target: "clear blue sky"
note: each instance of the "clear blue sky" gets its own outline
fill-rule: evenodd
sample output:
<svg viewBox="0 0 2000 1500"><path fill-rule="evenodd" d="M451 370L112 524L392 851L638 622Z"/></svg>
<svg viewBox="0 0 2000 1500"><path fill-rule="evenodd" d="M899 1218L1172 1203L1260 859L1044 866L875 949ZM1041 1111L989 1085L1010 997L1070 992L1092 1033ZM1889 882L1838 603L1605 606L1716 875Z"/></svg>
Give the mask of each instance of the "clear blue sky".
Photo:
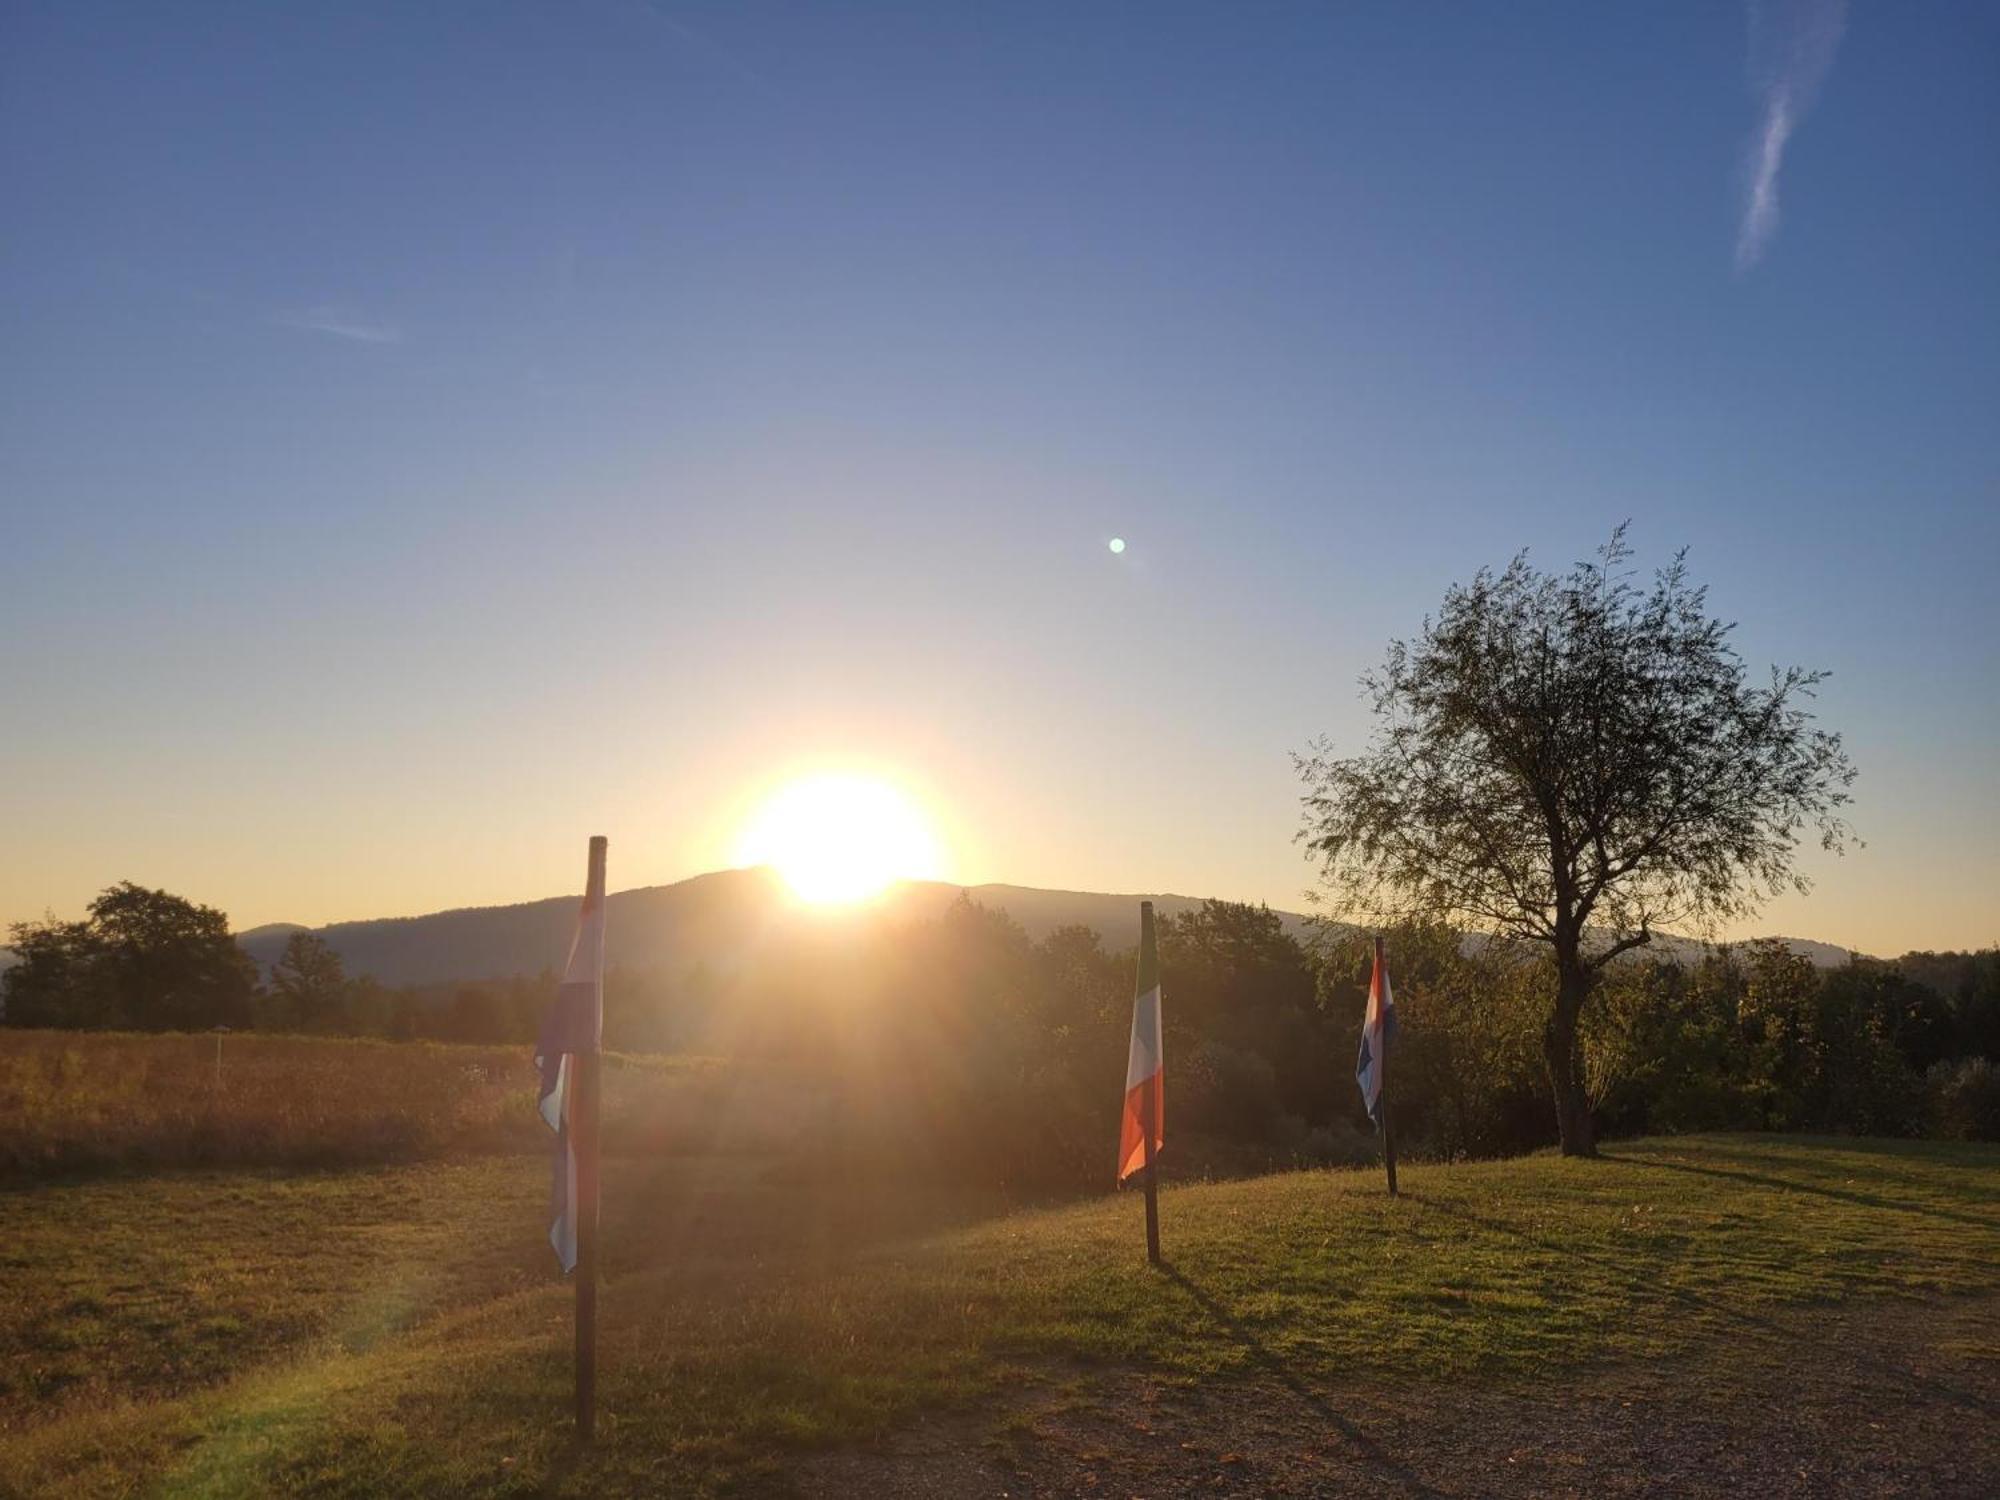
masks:
<svg viewBox="0 0 2000 1500"><path fill-rule="evenodd" d="M751 800L798 769L871 766L912 788L941 821L962 879L1222 894L1295 906L1306 883L1289 753L1322 732L1351 747L1367 727L1353 681L1457 579L1524 546L1549 565L1587 553L1623 518L1647 563L1685 544L1749 657L1830 667L1824 715L1851 738L1866 847L1752 924L1882 951L2000 940L2000 11L1989 5L1718 5L1329 6L58 5L0 9L0 920L75 913L98 887L128 876L221 903L239 923L325 920L530 897L575 887L583 833L613 834L616 887L720 865Z"/></svg>

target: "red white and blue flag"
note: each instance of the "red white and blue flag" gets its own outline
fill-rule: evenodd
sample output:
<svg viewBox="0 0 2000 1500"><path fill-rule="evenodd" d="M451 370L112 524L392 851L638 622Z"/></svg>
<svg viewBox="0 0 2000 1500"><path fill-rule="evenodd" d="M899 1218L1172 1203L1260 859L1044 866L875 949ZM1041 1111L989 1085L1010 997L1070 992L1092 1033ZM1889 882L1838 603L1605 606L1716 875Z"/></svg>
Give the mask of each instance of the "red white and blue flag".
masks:
<svg viewBox="0 0 2000 1500"><path fill-rule="evenodd" d="M1369 1115L1379 1123L1379 1111L1387 1053L1394 1038L1396 1026L1395 1010L1388 971L1380 940L1376 944L1373 970L1358 1052L1356 1076Z"/></svg>
<svg viewBox="0 0 2000 1500"><path fill-rule="evenodd" d="M545 1016L537 1044L536 1062L540 1071L539 1108L546 1123L557 1133L550 1209L552 1221L548 1237L566 1273L577 1264L579 1227L578 1176L570 1118L575 1056L601 1049L604 927L604 897L601 874L594 870L590 889L585 896L570 954L555 1003Z"/></svg>

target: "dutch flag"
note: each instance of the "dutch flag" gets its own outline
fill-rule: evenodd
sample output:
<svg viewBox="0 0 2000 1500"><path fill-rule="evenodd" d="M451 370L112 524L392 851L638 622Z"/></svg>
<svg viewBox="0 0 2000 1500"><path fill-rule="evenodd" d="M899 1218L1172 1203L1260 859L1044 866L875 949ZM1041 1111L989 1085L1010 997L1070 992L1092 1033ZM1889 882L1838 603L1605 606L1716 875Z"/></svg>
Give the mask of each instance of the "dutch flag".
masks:
<svg viewBox="0 0 2000 1500"><path fill-rule="evenodd" d="M592 870L591 888L586 892L564 976L554 1004L544 1018L537 1045L536 1063L540 1072L539 1107L544 1120L557 1134L552 1183L550 1241L566 1273L574 1269L578 1258L577 1166L569 1119L573 1059L578 1053L595 1053L601 1049L604 924L604 899L601 866Z"/></svg>
<svg viewBox="0 0 2000 1500"><path fill-rule="evenodd" d="M1396 1024L1394 1003L1382 942L1378 937L1375 944L1374 964L1358 1052L1356 1076L1369 1116L1380 1123L1379 1111L1387 1053L1394 1039Z"/></svg>

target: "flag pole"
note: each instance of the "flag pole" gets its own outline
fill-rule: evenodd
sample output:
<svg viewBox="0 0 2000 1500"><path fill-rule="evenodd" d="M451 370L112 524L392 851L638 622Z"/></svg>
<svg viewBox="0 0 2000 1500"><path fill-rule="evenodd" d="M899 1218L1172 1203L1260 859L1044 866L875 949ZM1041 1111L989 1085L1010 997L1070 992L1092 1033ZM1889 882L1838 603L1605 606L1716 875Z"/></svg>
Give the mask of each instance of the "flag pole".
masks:
<svg viewBox="0 0 2000 1500"><path fill-rule="evenodd" d="M1398 1195L1394 1136L1391 1118L1389 1079L1390 1026L1382 1026L1378 1108L1382 1135L1388 1194L1393 1197ZM1378 934L1374 938L1375 975L1385 975L1384 938Z"/></svg>
<svg viewBox="0 0 2000 1500"><path fill-rule="evenodd" d="M1136 1172L1141 1178L1145 1203L1148 1261L1155 1266L1161 1265L1158 1221L1156 1156L1163 1124L1163 1039L1154 908L1151 901L1140 902L1140 936L1124 1099L1120 1117L1117 1183L1122 1188ZM1141 1140L1131 1140L1135 1131Z"/></svg>
<svg viewBox="0 0 2000 1500"><path fill-rule="evenodd" d="M1161 1261L1157 1202L1156 1151L1157 1128L1156 1107L1161 1090L1159 1082L1149 1080L1143 1092L1142 1128L1144 1148L1143 1181L1149 1263L1157 1267ZM1142 984L1146 954L1156 954L1153 903L1141 902ZM1163 1033L1163 1015L1157 1023ZM1155 966L1154 985L1158 985L1157 970ZM1157 1044L1163 1053L1163 1042Z"/></svg>
<svg viewBox="0 0 2000 1500"><path fill-rule="evenodd" d="M1143 1173L1148 1254L1149 1263L1157 1267L1161 1261L1156 1184L1154 1105L1155 1089L1149 1085L1145 1092L1144 1126L1145 1158Z"/></svg>
<svg viewBox="0 0 2000 1500"><path fill-rule="evenodd" d="M575 1275L575 1390L577 1439L584 1444L594 1439L596 1383L597 1242L599 1223L599 1148L602 969L598 965L596 1012L587 1049L573 1055L575 1072L570 1124L574 1141L577 1172L577 1263ZM593 836L590 840L586 903L602 912L605 895L606 836Z"/></svg>

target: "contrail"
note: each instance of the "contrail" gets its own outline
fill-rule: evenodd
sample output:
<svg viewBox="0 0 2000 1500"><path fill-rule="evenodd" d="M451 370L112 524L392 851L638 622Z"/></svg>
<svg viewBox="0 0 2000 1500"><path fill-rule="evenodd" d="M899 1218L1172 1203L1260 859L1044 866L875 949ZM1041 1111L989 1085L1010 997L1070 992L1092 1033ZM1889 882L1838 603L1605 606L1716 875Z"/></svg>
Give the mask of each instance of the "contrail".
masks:
<svg viewBox="0 0 2000 1500"><path fill-rule="evenodd" d="M402 331L397 325L354 317L334 307L322 305L298 311L279 313L274 320L282 326L330 336L348 341L372 344L393 344L402 342Z"/></svg>
<svg viewBox="0 0 2000 1500"><path fill-rule="evenodd" d="M1779 225L1778 181L1786 146L1831 68L1846 22L1846 0L1752 0L1749 21L1750 71L1762 105L1762 118L1748 145L1743 166L1744 200L1735 254L1738 272L1748 271L1762 257Z"/></svg>
<svg viewBox="0 0 2000 1500"><path fill-rule="evenodd" d="M638 10L676 37L685 48L712 68L730 75L754 93L769 99L779 98L779 90L767 78L745 65L734 55L682 20L669 13L653 0L635 0Z"/></svg>

